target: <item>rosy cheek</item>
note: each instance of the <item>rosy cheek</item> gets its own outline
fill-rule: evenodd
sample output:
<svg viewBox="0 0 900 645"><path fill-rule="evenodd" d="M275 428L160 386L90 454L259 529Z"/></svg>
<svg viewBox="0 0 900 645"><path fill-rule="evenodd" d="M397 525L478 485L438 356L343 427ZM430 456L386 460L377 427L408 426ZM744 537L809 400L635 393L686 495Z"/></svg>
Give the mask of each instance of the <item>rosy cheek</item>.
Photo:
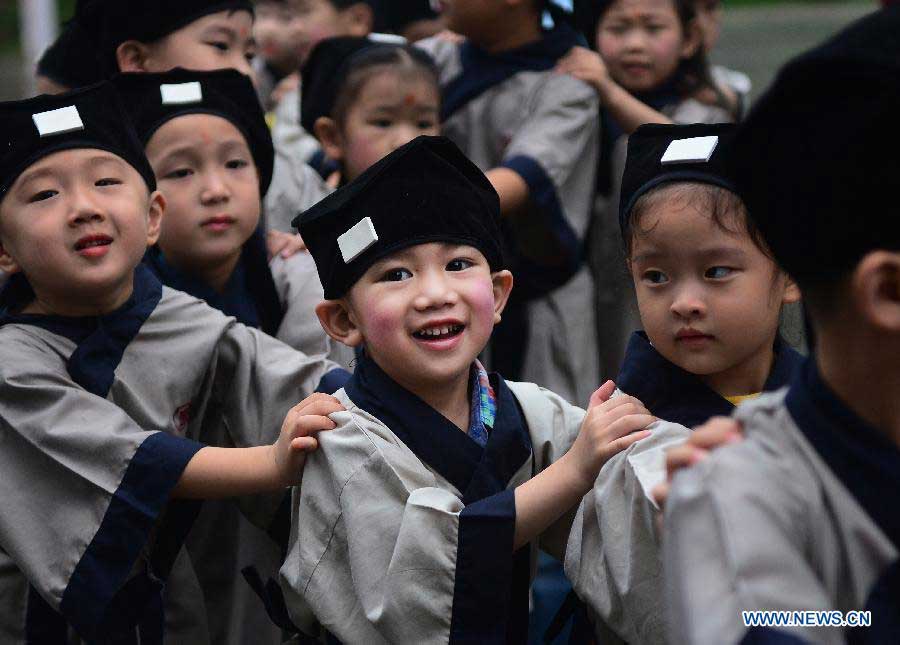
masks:
<svg viewBox="0 0 900 645"><path fill-rule="evenodd" d="M473 315L480 319L489 320L493 320L493 316L495 303L492 284L486 281L482 284L480 283L472 288L469 294L469 300Z"/></svg>
<svg viewBox="0 0 900 645"><path fill-rule="evenodd" d="M397 330L402 328L402 322L396 312L389 308L376 306L372 306L372 303L368 303L370 308L367 311L365 329L366 341L376 346L381 346L385 345L387 340L397 333Z"/></svg>

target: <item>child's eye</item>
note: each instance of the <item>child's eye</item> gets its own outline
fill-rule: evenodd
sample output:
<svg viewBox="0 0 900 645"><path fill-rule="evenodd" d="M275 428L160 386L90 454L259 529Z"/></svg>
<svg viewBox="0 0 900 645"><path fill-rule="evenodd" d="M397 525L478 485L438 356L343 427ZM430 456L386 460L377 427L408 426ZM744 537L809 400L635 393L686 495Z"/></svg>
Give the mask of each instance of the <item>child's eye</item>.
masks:
<svg viewBox="0 0 900 645"><path fill-rule="evenodd" d="M417 123L419 129L424 130L431 129L437 126L433 120L422 120Z"/></svg>
<svg viewBox="0 0 900 645"><path fill-rule="evenodd" d="M652 284L662 284L668 281L668 277L661 271L657 270L649 270L645 271L642 277L643 280Z"/></svg>
<svg viewBox="0 0 900 645"><path fill-rule="evenodd" d="M249 166L249 164L246 160L242 159L233 159L226 162L226 167L230 169L240 169Z"/></svg>
<svg viewBox="0 0 900 645"><path fill-rule="evenodd" d="M412 274L409 270L401 268L391 269L383 274L381 281L403 281L411 278Z"/></svg>
<svg viewBox="0 0 900 645"><path fill-rule="evenodd" d="M212 41L205 43L208 45L222 52L226 52L229 51L230 47L228 43L224 41Z"/></svg>
<svg viewBox="0 0 900 645"><path fill-rule="evenodd" d="M706 270L705 277L711 279L723 279L730 276L733 272L735 270L729 267L719 266L715 266L717 267L712 267Z"/></svg>
<svg viewBox="0 0 900 645"><path fill-rule="evenodd" d="M193 174L193 170L186 168L179 168L168 173L162 178L167 179L182 179L187 177Z"/></svg>
<svg viewBox="0 0 900 645"><path fill-rule="evenodd" d="M392 121L388 119L373 119L370 123L376 127L381 128L388 128L392 126Z"/></svg>
<svg viewBox="0 0 900 645"><path fill-rule="evenodd" d="M461 271L474 265L470 260L459 258L456 259L452 260L447 264L446 269L448 271L455 271L453 272Z"/></svg>
<svg viewBox="0 0 900 645"><path fill-rule="evenodd" d="M116 178L104 178L95 182L95 186L102 187L117 185L121 184L123 182Z"/></svg>
<svg viewBox="0 0 900 645"><path fill-rule="evenodd" d="M40 191L31 196L28 200L28 203L34 203L46 200L51 198L57 195L59 191L53 190L43 190L45 191Z"/></svg>

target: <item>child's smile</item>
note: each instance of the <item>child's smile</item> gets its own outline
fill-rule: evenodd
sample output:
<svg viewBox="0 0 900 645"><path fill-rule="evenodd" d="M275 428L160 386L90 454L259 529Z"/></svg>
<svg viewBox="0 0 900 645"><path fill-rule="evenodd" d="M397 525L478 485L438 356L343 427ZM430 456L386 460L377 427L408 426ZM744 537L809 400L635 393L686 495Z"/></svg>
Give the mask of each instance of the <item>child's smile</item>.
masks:
<svg viewBox="0 0 900 645"><path fill-rule="evenodd" d="M428 243L404 249L373 265L348 293L349 314L358 331L358 341L364 343L366 352L397 382L414 391L422 386L441 386L460 378L467 379L471 364L487 343L506 298L506 289L502 285L504 272L492 275L484 256L472 247L441 243Z"/></svg>

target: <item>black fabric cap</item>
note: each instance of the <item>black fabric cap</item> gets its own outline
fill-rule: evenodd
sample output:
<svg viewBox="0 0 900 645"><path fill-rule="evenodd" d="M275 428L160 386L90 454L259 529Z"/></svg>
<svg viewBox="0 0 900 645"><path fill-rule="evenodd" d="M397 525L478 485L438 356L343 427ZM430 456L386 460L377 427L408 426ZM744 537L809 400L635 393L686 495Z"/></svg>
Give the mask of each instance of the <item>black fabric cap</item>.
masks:
<svg viewBox="0 0 900 645"><path fill-rule="evenodd" d="M729 168L727 161L737 127L731 124L714 124L672 125L648 124L639 127L628 139L627 158L622 183L619 212L619 223L623 239L627 242L629 231L629 215L638 199L652 189L662 184L672 182L696 182L716 185L736 193L735 182ZM719 137L708 161L676 161L663 164L662 159L673 142L702 137Z"/></svg>
<svg viewBox="0 0 900 645"><path fill-rule="evenodd" d="M122 158L139 172L152 192L156 187L155 177L136 134L112 85L108 81L58 95L43 95L25 100L0 103L0 199L25 169L45 157L63 150L88 148L105 150ZM61 109L54 115L38 116L38 121L49 119L56 121L45 126L48 130L42 137L34 116ZM76 126L79 119L82 127Z"/></svg>
<svg viewBox="0 0 900 645"><path fill-rule="evenodd" d="M391 0L386 10L385 23L385 29L394 32L400 32L413 22L424 20L432 20L437 18L440 14L434 9L432 0Z"/></svg>
<svg viewBox="0 0 900 645"><path fill-rule="evenodd" d="M253 14L253 3L248 0L80 0L76 8L76 20L91 37L96 45L103 72L108 76L118 72L115 51L120 44L129 40L150 43L170 34L203 17L217 12L245 10Z"/></svg>
<svg viewBox="0 0 900 645"><path fill-rule="evenodd" d="M101 72L96 50L89 36L78 23L72 21L66 25L57 39L47 49L39 60L37 66L37 73L67 88L72 89L89 85L102 81L106 77Z"/></svg>
<svg viewBox="0 0 900 645"><path fill-rule="evenodd" d="M775 258L802 286L830 283L847 274L867 252L877 249L900 250L900 233L896 213L897 188L900 170L900 8L894 7L870 14L820 46L786 64L739 129L733 151L733 170L740 192Z"/></svg>
<svg viewBox="0 0 900 645"><path fill-rule="evenodd" d="M301 105L301 124L307 132L314 133L314 124L318 118L331 116L340 90L347 76L353 70L353 64L362 52L377 49L390 50L404 45L380 42L369 37L336 37L319 41L300 71L303 81L303 93Z"/></svg>
<svg viewBox="0 0 900 645"><path fill-rule="evenodd" d="M380 160L352 182L324 199L294 220L317 266L325 297L331 299L343 296L371 265L387 255L411 246L432 242L446 242L473 246L483 253L493 272L504 268L499 218L499 199L495 190L482 172L450 140L443 137L420 136ZM370 218L379 239L346 264L337 239L366 218Z"/></svg>
<svg viewBox="0 0 900 645"><path fill-rule="evenodd" d="M246 140L259 174L261 195L265 194L271 182L274 162L273 141L255 90L249 77L233 69L210 71L193 71L177 68L166 73L130 73L117 75L111 80L118 90L141 141L145 145L161 126L172 119L189 114L210 114L224 118L236 126ZM192 97L190 88L185 88L189 95L183 98L186 102L164 103L162 85L182 86L189 83L199 83L200 92Z"/></svg>

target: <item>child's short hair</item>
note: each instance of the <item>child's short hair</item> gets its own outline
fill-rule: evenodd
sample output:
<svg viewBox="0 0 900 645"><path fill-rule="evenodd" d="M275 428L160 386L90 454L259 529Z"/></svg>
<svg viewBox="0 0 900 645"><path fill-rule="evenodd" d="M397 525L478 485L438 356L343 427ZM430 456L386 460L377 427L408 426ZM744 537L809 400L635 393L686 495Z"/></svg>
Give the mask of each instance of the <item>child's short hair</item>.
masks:
<svg viewBox="0 0 900 645"><path fill-rule="evenodd" d="M740 196L725 187L693 181L676 181L662 184L651 189L639 197L631 208L623 234L625 247L626 258L631 258L635 232L645 232L640 223L647 212L655 209L658 205L676 201L683 204L688 203L701 213L708 216L718 228L729 234L746 234L757 248L767 257L775 260L755 222L749 215L746 206Z"/></svg>
<svg viewBox="0 0 900 645"><path fill-rule="evenodd" d="M303 69L304 93L301 109L301 124L308 132L314 132L314 126L317 119L324 116L331 117L340 125L368 79L377 73L389 69L404 72L421 74L438 88L438 73L434 62L428 54L420 49L400 43L401 39L394 43L382 42L371 37L340 37L323 40L315 47Z"/></svg>
<svg viewBox="0 0 900 645"><path fill-rule="evenodd" d="M896 153L900 130L900 6L871 14L823 45L788 63L739 129L734 142L729 170L774 256L798 284L813 315L828 315L840 286L866 254L877 249L900 251L900 229L896 218L897 180L900 175L900 157Z"/></svg>

